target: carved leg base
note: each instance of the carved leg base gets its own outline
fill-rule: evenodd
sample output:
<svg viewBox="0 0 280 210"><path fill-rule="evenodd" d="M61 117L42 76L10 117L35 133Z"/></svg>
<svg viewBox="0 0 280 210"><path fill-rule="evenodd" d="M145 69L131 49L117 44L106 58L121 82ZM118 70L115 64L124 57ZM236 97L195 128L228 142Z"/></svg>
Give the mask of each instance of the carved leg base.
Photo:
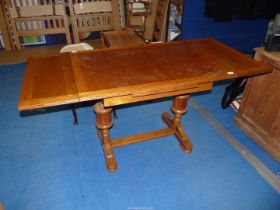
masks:
<svg viewBox="0 0 280 210"><path fill-rule="evenodd" d="M159 138L164 136L175 135L178 140L180 145L184 152L189 153L192 151L192 144L186 135L181 124L181 116L187 112L186 104L189 96L175 96L173 102L173 104L171 108L174 113L173 119L168 113L164 112L162 116L163 121L167 124L168 128L152 131L134 135L111 140L110 138L109 131L112 126L112 108L105 108L103 103L98 103L94 106L94 110L96 113L96 124L98 137L100 138L103 150L108 171L111 172L115 172L117 169L117 163L116 159L114 155L113 148L154 139L155 138Z"/></svg>
<svg viewBox="0 0 280 210"><path fill-rule="evenodd" d="M109 172L115 172L117 169L117 162L115 158L110 139L109 130L112 126L112 118L111 116L112 112L112 108L104 108L104 107L102 103L98 103L94 106L94 110L96 113L96 124L98 135L99 139L100 138L103 149L103 153L104 151L106 165Z"/></svg>
<svg viewBox="0 0 280 210"><path fill-rule="evenodd" d="M163 122L164 121L167 125L168 127L172 129L175 135L178 140L181 147L185 153L190 153L192 150L192 144L191 142L186 135L181 124L181 118L182 114L186 113L187 111L186 105L188 100L189 96L176 96L175 98L174 96L173 103L172 108L171 108L174 113L174 118L171 117L169 113L164 112L162 115Z"/></svg>

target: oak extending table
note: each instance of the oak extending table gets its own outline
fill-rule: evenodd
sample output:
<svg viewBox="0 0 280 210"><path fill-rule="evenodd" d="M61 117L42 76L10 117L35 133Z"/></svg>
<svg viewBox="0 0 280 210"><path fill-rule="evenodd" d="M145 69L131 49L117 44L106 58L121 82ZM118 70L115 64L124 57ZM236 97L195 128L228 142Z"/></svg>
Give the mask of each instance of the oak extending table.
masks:
<svg viewBox="0 0 280 210"><path fill-rule="evenodd" d="M251 76L270 72L269 68L264 64L252 59L225 45L211 38L133 46L63 54L55 56L29 58L28 60L18 108L21 111L47 107L91 101L95 102L94 109L96 113L96 126L103 149L108 171L113 172L117 170L117 162L112 148L170 135L175 135L183 151L187 153L192 152L192 144L186 135L181 124L181 116L187 112L187 101L190 94L212 89L213 82L217 81L246 76ZM161 117L166 124L167 128L110 140L109 130L113 126L111 114L113 106L167 97L174 97L171 109L175 116L164 112Z"/></svg>

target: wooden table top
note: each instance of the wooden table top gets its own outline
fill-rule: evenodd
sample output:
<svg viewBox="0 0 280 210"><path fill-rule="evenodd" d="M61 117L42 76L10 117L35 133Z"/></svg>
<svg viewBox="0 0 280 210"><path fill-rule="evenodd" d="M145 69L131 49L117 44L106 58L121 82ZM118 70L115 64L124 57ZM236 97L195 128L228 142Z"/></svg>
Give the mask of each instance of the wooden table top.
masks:
<svg viewBox="0 0 280 210"><path fill-rule="evenodd" d="M121 31L111 31L103 32L102 35L103 38L105 43L106 43L107 47L114 47L127 46L144 45L146 44L144 40L139 37L134 31L135 30L125 30Z"/></svg>
<svg viewBox="0 0 280 210"><path fill-rule="evenodd" d="M28 110L32 109L99 99L103 99L113 97L130 95L135 96L143 96L171 91L178 90L190 85L211 82L244 76L249 76L269 72L268 67L213 39L196 39L198 40L181 41L157 44L151 44L139 46L96 50L76 53L68 53L55 56L40 58L31 58L28 60L26 72L21 94L18 106L19 110Z"/></svg>

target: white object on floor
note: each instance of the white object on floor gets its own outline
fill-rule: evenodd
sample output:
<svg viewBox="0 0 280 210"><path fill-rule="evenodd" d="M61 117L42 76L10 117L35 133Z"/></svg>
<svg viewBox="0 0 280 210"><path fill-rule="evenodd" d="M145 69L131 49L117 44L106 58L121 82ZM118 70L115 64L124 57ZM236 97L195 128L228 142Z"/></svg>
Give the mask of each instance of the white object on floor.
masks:
<svg viewBox="0 0 280 210"><path fill-rule="evenodd" d="M70 52L74 53L78 51L93 50L94 48L90 45L86 43L79 43L77 44L72 44L64 46L60 51L62 53L66 52Z"/></svg>

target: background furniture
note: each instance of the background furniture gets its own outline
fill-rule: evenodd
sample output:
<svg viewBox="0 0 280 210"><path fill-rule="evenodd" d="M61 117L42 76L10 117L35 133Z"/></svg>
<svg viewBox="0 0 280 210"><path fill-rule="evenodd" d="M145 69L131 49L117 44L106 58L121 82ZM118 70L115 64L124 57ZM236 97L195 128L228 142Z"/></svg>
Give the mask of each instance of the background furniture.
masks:
<svg viewBox="0 0 280 210"><path fill-rule="evenodd" d="M111 48L110 47L132 46L137 45L144 45L146 44L144 40L137 35L133 29L131 29L127 28L126 30L112 31L107 32L103 32L101 35L102 45L103 49L105 47Z"/></svg>
<svg viewBox="0 0 280 210"><path fill-rule="evenodd" d="M35 38L37 37L27 37L49 34L57 34L61 33L66 35L67 44L72 44L72 37L75 43L79 43L89 32L102 31L119 31L125 27L124 20L124 8L123 1L117 0L70 0L66 6L64 1L50 0L4 0L2 2L4 7L3 12L3 18L5 23L0 25L7 29L12 49L20 49L26 40ZM164 16L163 20L157 28L164 26L164 32L166 29L166 24L167 4L164 11L157 11L157 7L162 8L158 0L143 0L139 1L129 0L127 3L127 26L135 27L134 30L142 35L145 40L153 41L153 37L156 13L158 12L160 16ZM73 37L70 36L70 32L72 32ZM159 39L154 40L158 41Z"/></svg>
<svg viewBox="0 0 280 210"><path fill-rule="evenodd" d="M154 32L153 37L153 41L166 41L167 29L167 19L168 9L170 1L168 0L159 0L158 3L156 15L155 19Z"/></svg>
<svg viewBox="0 0 280 210"><path fill-rule="evenodd" d="M144 37L146 40L153 41L153 36L155 21L156 14L157 10L158 0L151 0L150 9L151 14L146 18L146 23L145 28Z"/></svg>
<svg viewBox="0 0 280 210"><path fill-rule="evenodd" d="M127 23L127 27L132 28L138 33L143 35L144 31L145 33L146 22L146 18L151 14L150 10L151 8L151 4L150 0L127 0L126 3L126 9Z"/></svg>
<svg viewBox="0 0 280 210"><path fill-rule="evenodd" d="M0 33L2 36L3 41L5 50L11 50L12 48L11 41L11 37L9 35L6 25L4 16L3 11L4 13L4 9L2 5L2 2L0 2Z"/></svg>
<svg viewBox="0 0 280 210"><path fill-rule="evenodd" d="M8 11L8 17L11 25L13 36L17 49L21 49L21 43L19 37L33 35L56 34L65 34L66 38L68 44L71 44L70 34L68 21L65 10L65 5L64 0L59 1L53 0L20 0L22 1L14 0L5 0Z"/></svg>
<svg viewBox="0 0 280 210"><path fill-rule="evenodd" d="M255 141L273 157L280 162L280 52L272 52L274 53L267 52L262 48L257 48L256 51L255 59L263 62L269 65L272 69L272 73L250 78L247 83L241 105L237 115L234 120L237 125L240 128Z"/></svg>
<svg viewBox="0 0 280 210"><path fill-rule="evenodd" d="M86 0L69 0L69 6L72 25L73 34L75 43L80 43L79 33L85 32L89 32L109 30L120 30L120 26L119 7L118 0L113 0L109 1L105 0L98 1Z"/></svg>

